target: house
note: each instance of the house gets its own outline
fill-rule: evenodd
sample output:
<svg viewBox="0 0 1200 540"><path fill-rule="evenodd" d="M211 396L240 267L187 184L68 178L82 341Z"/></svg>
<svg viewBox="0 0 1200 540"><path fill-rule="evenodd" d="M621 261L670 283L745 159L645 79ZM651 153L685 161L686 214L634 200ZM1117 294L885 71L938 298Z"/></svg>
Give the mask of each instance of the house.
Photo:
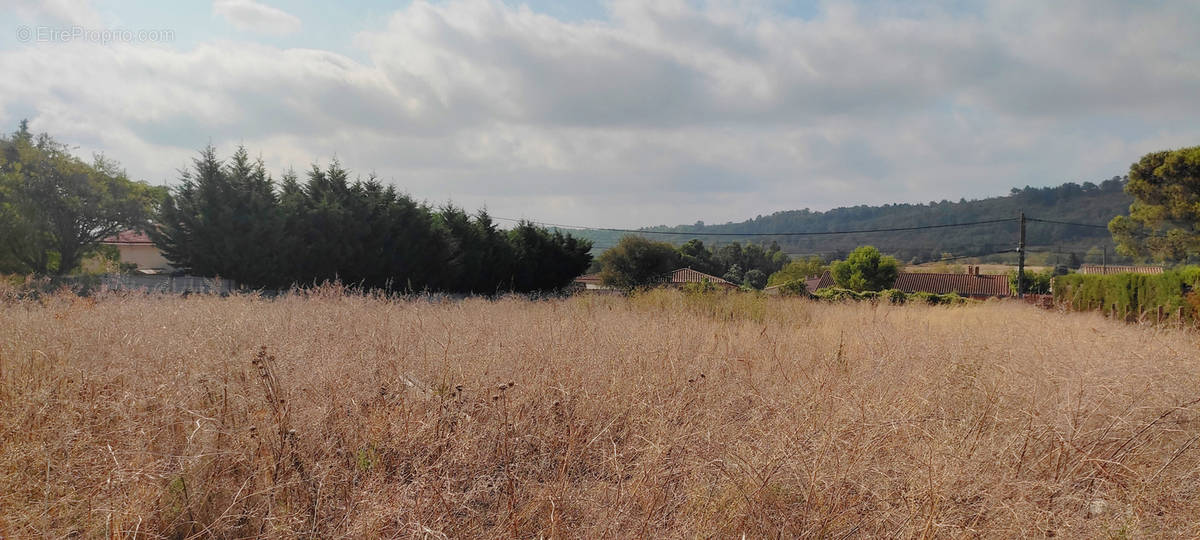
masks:
<svg viewBox="0 0 1200 540"><path fill-rule="evenodd" d="M724 279L697 271L690 268L680 268L664 276L660 280L660 285L681 288L688 284L708 282L719 288L728 289L737 289L738 285L732 283Z"/></svg>
<svg viewBox="0 0 1200 540"><path fill-rule="evenodd" d="M978 299L1001 297L1007 297L1012 295L1007 275L992 275L980 274L979 266L968 266L968 272L964 274L946 273L923 273L903 272L899 273L893 287L906 293L923 292L938 294L956 293L961 296Z"/></svg>
<svg viewBox="0 0 1200 540"><path fill-rule="evenodd" d="M1141 274L1161 274L1165 271L1163 267L1157 266L1106 265L1085 264L1080 267L1078 273L1083 274L1109 275L1126 273Z"/></svg>
<svg viewBox="0 0 1200 540"><path fill-rule="evenodd" d="M806 290L812 292L824 288L834 287L835 283L829 271L827 271L819 276L811 277L805 280Z"/></svg>
<svg viewBox="0 0 1200 540"><path fill-rule="evenodd" d="M579 276L573 280L573 289L578 290L613 290L613 287L603 285L601 278L599 273L592 273Z"/></svg>
<svg viewBox="0 0 1200 540"><path fill-rule="evenodd" d="M121 262L136 264L136 271L146 274L153 274L170 272L173 268L159 249L154 244L146 233L138 231L127 230L101 240L101 244L115 246L119 252Z"/></svg>
<svg viewBox="0 0 1200 540"><path fill-rule="evenodd" d="M727 289L736 289L738 286L719 277L713 276L688 268L681 268L659 277L656 281L657 286L681 288L690 283L701 283L708 281L718 288ZM573 282L573 289L577 291L615 291L619 288L604 285L598 272L577 277Z"/></svg>
<svg viewBox="0 0 1200 540"><path fill-rule="evenodd" d="M892 288L898 289L906 293L923 292L938 294L956 293L961 296L979 299L1011 296L1007 275L991 275L979 274L979 266L968 266L967 274L900 272ZM807 291L811 293L821 289L837 286L828 270L820 276L814 276L805 280ZM778 294L780 286L773 286L764 290L769 294Z"/></svg>

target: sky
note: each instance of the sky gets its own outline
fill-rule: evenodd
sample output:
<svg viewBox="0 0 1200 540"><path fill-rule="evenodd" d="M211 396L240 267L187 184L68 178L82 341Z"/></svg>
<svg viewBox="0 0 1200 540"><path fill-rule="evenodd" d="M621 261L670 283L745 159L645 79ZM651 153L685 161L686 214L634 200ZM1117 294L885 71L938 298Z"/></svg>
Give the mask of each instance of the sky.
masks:
<svg viewBox="0 0 1200 540"><path fill-rule="evenodd" d="M618 227L739 221L783 210L979 198L1006 194L1013 187L1096 181L1125 174L1144 153L1200 143L1200 1L1040 0L893 2L871 0L804 2L740 0L716 2L453 0L441 2L201 1L0 0L0 130L13 131L21 119L87 155L98 152L118 161L134 179L173 186L201 148L211 143L224 156L242 144L277 177L336 159L358 177L373 175L434 206L448 203L498 216L585 226Z"/></svg>

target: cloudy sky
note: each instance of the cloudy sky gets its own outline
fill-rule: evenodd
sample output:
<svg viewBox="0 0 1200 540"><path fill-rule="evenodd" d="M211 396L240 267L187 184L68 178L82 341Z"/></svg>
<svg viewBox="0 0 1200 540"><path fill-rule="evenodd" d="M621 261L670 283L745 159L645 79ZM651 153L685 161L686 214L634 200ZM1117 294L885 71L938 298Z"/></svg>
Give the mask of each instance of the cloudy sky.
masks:
<svg viewBox="0 0 1200 540"><path fill-rule="evenodd" d="M1126 172L1130 163L1148 151L1200 144L1200 2L1099 0L1026 1L841 2L527 1L365 2L349 8L325 1L228 0L178 2L53 0L26 3L0 0L0 129L10 132L21 118L88 153L102 150L138 179L171 185L196 152L211 141L224 155L243 143L276 173L336 158L358 175L372 173L435 205L449 201L472 210L485 206L495 215L592 226L623 226L736 221L779 210L981 197L1007 193L1010 187L1103 179Z"/></svg>

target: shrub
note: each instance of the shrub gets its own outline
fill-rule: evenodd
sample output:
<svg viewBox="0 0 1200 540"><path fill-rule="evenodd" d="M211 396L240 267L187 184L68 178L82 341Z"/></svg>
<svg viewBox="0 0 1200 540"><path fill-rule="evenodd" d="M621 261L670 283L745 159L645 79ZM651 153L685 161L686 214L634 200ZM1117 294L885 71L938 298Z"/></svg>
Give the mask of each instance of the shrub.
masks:
<svg viewBox="0 0 1200 540"><path fill-rule="evenodd" d="M892 288L894 289L886 289L880 293L881 297L886 297L892 304L904 304L909 296L901 290Z"/></svg>
<svg viewBox="0 0 1200 540"><path fill-rule="evenodd" d="M846 260L834 262L831 266L832 275L839 287L860 291L867 290L876 291L891 287L897 278L899 270L899 264L895 258L883 255L874 246L860 246L849 255Z"/></svg>
<svg viewBox="0 0 1200 540"><path fill-rule="evenodd" d="M1057 275L1065 274L1066 272L1059 273L1055 268L1047 268L1040 272L1025 272L1025 293L1030 294L1050 294L1052 287L1052 279ZM1017 270L1010 270L1008 273L1008 279L1010 290L1014 295L1018 293Z"/></svg>
<svg viewBox="0 0 1200 540"><path fill-rule="evenodd" d="M1195 319L1200 309L1187 297L1200 283L1200 267L1193 266L1165 272L1157 275L1137 274L1094 275L1072 274L1055 277L1053 281L1054 298L1056 303L1078 311L1097 310L1108 311L1113 310L1121 316L1139 315L1160 309L1172 314L1182 309L1185 319Z"/></svg>
<svg viewBox="0 0 1200 540"><path fill-rule="evenodd" d="M831 287L816 290L812 295L818 299L830 301L837 301L860 300L861 298L857 292L849 289Z"/></svg>
<svg viewBox="0 0 1200 540"><path fill-rule="evenodd" d="M781 285L779 289L781 296L808 296L807 286L804 280L793 280Z"/></svg>
<svg viewBox="0 0 1200 540"><path fill-rule="evenodd" d="M692 295L710 293L717 291L716 285L710 279L704 278L702 282L694 283L686 283L682 288L683 292Z"/></svg>

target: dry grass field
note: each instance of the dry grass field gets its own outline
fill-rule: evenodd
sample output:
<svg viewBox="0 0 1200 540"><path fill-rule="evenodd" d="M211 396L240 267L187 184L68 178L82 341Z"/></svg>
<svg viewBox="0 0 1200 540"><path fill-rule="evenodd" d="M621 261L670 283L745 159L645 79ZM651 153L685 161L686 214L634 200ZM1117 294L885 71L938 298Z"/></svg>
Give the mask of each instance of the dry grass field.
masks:
<svg viewBox="0 0 1200 540"><path fill-rule="evenodd" d="M562 300L401 301L343 294L333 288L275 299L109 295L87 300L66 295L0 304L0 538L215 538L739 537L1195 537L1200 535L1200 338L1193 332L1121 324L1088 314L1063 314L1005 302L951 307L836 304L747 296L701 298L663 291L636 298L580 297Z"/></svg>

